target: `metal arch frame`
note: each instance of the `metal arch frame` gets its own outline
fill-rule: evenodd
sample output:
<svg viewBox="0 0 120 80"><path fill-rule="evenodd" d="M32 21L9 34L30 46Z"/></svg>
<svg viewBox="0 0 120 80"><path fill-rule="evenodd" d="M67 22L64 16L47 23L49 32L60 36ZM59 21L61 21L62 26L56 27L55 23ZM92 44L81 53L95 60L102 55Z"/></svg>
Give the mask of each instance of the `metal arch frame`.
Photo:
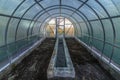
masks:
<svg viewBox="0 0 120 80"><path fill-rule="evenodd" d="M71 17L67 13L61 13L64 14L64 16L63 15L60 15L65 18L67 19L70 20L71 23L72 23L73 26L77 27L77 26L75 26L78 22L74 17ZM54 13L52 15L54 15L54 17L52 17L50 16L51 18L49 20L46 21L49 22L52 18L60 17L58 16L60 13ZM47 24L44 24L44 23L46 23L46 22L42 23L43 26ZM66 16L69 16L69 17L66 17ZM75 20L75 22L73 20ZM77 22L77 23L74 23ZM65 16L65 15L67 15ZM55 16L56 15L56 16ZM69 17L70 17L70 18ZM44 24L44 25L43 24Z"/></svg>
<svg viewBox="0 0 120 80"><path fill-rule="evenodd" d="M79 11L87 20L87 21L89 24L91 30L91 34L92 40L93 42L93 29L91 24L89 20L85 14L83 12ZM91 46L90 43L91 45L91 41L89 41L89 45ZM89 36L89 38L90 38L90 37Z"/></svg>
<svg viewBox="0 0 120 80"><path fill-rule="evenodd" d="M55 9L51 9L51 10L58 9L60 8L53 8ZM83 17L83 21L86 21L84 19ZM73 10L72 9L72 11L73 11ZM43 12L43 14L44 14L44 13ZM82 17L82 16L81 15L81 17ZM38 16L38 18L39 18L39 17ZM36 21L37 21L37 20L36 19Z"/></svg>
<svg viewBox="0 0 120 80"><path fill-rule="evenodd" d="M107 14L108 16L108 20L110 20L110 23L112 24L113 32L113 36L114 34L113 39L113 43L115 43L116 39L116 34L114 24L111 17L109 13L106 9L99 1L95 0L102 8ZM8 21L7 26L5 32L5 44L7 44L7 39L8 27L10 22L12 18L12 16L11 16ZM114 47L113 45L112 53L110 59L110 63L114 52ZM12 12L14 12L13 15L15 12L14 11L18 10L17 9L17 8ZM104 42L106 43L105 40ZM26 0L22 0L24 1ZM81 0L79 0L79 1L80 1ZM20 5L20 4L19 3L19 5ZM18 8L19 8L19 7L18 6ZM100 19L99 18L99 20L100 20ZM90 20L89 19L89 21L90 21ZM89 23L89 22L88 21L88 23ZM92 26L92 25L91 24L91 26Z"/></svg>
<svg viewBox="0 0 120 80"><path fill-rule="evenodd" d="M46 19L43 20L42 24L40 24L40 28L41 28L42 25L42 26L46 19L47 19L52 16L51 16L46 17ZM59 13L54 13L53 15L55 15L55 14L59 14ZM68 16L68 14L67 13L64 13L65 14ZM70 19L67 17L70 21L71 19ZM40 29L39 29L39 33L40 33ZM72 19L74 19L73 16ZM75 20L77 22L77 21ZM63 13L62 13L63 14ZM75 24L76 25L76 24ZM79 24L78 24L79 25ZM77 27L77 26L76 26Z"/></svg>
<svg viewBox="0 0 120 80"><path fill-rule="evenodd" d="M64 14L64 16L62 15L62 17L69 19L76 28L79 26L76 25L78 23L77 20L74 19L74 17L71 17L71 19L69 18L70 16L67 13L61 13ZM59 15L59 13L53 13L53 15L56 15L56 16L52 17L52 18L59 17L59 16L57 16L57 15ZM75 20L75 22L72 20L73 19ZM44 24L44 25L42 24L43 26L47 24ZM69 16L69 17L66 17L66 16ZM77 22L76 24L75 22ZM79 24L78 25L80 26ZM56 14L58 14L56 15ZM52 20L50 19L50 20ZM42 26L41 27L42 27ZM77 30L76 30L77 31Z"/></svg>
<svg viewBox="0 0 120 80"><path fill-rule="evenodd" d="M89 1L87 0L84 2L83 3L83 4L78 7L71 15L71 16L82 7ZM80 1L79 0L79 2L80 2Z"/></svg>
<svg viewBox="0 0 120 80"><path fill-rule="evenodd" d="M86 2L81 1L83 2L84 5ZM86 0L86 1L87 1L88 0Z"/></svg>
<svg viewBox="0 0 120 80"><path fill-rule="evenodd" d="M23 0L15 9L11 15L11 16L8 21L7 24L5 31L5 45L7 45L7 39L8 29L10 22L12 18L12 17L18 9L25 1L26 0ZM20 21L24 18L21 16L19 21L18 23L19 25ZM28 9L22 14L25 15L26 13L26 12ZM18 31L15 31L15 38L16 38L16 32ZM34 4L35 4L35 3L34 2ZM29 8L30 8L30 7L29 6ZM17 29L17 28L16 27L16 29ZM16 40L16 39L15 39L15 40Z"/></svg>
<svg viewBox="0 0 120 80"><path fill-rule="evenodd" d="M111 0L112 4L115 6L116 10L120 13L119 9L118 8L113 0Z"/></svg>
<svg viewBox="0 0 120 80"><path fill-rule="evenodd" d="M106 13L108 17L108 21L109 19L112 26L113 34L114 35L113 38L113 44L115 44L116 38L116 33L114 24L110 15L106 8L97 0L95 0L102 8ZM112 50L109 62L110 65L113 55L114 51L114 46L112 46ZM104 46L106 42L104 40ZM101 54L101 58L102 56L103 53ZM104 47L102 51L103 52L104 49ZM100 20L100 19L99 18L99 20ZM101 22L102 22L102 21L101 20ZM103 24L102 23L102 25L103 25Z"/></svg>
<svg viewBox="0 0 120 80"><path fill-rule="evenodd" d="M71 9L67 8L65 9L69 10L74 11ZM76 14L81 17L82 17L79 13ZM55 6L50 6L53 7ZM58 6L57 4L56 6ZM49 6L48 8L50 8ZM66 7L66 6L65 5L65 7ZM83 18L83 19L84 19L85 18ZM86 21L85 20L85 22L86 22ZM86 25L87 25L87 24L86 23Z"/></svg>
<svg viewBox="0 0 120 80"><path fill-rule="evenodd" d="M37 2L33 4L24 12L20 18L19 23L18 21L17 27L15 33L15 40L16 42L17 32L18 28L21 21L24 16L31 8L37 4L38 4L40 3L37 3L41 1L37 1ZM7 44L7 35L9 24L12 18L10 16L9 22L8 20L7 27L5 33L5 44ZM25 1L26 0L23 0L16 8L13 12L11 16L15 15L14 14L17 10ZM43 10L45 9L41 6L39 7L43 8ZM35 1L36 1L37 0L35 0ZM31 20L32 22L32 19Z"/></svg>
<svg viewBox="0 0 120 80"><path fill-rule="evenodd" d="M20 19L17 25L15 33L15 42L17 39L17 33L19 26L20 23L25 14L33 7L38 3L35 3L33 4L24 12L20 18ZM40 2L40 1L39 0L39 2Z"/></svg>
<svg viewBox="0 0 120 80"><path fill-rule="evenodd" d="M113 43L115 43L116 39L115 27L111 17L109 13L105 7L97 0L95 0L97 4L98 3L106 13L108 17L108 21L109 19L112 26L113 34L114 35L113 38ZM109 63L111 63L111 61L114 51L114 46L112 46L113 48L112 47L112 52L110 58ZM106 42L104 40L104 46ZM80 1L81 0L79 0L79 1ZM99 18L99 20L100 20L100 19ZM101 20L101 22L102 22L102 21ZM104 49L103 48L103 50L104 50ZM102 52L102 54L103 54L103 53ZM102 55L101 54L101 56L102 56Z"/></svg>
<svg viewBox="0 0 120 80"><path fill-rule="evenodd" d="M48 7L48 8L57 6L59 5L56 5L52 6ZM64 4L64 6L65 6L65 5ZM73 7L72 6L72 8L73 8ZM75 7L75 9L76 9L76 8Z"/></svg>
<svg viewBox="0 0 120 80"><path fill-rule="evenodd" d="M33 21L32 21L31 21L28 27L27 32L27 38L29 36L29 32L31 25ZM42 10L38 12L32 19L33 20L42 12ZM35 24L37 20L35 20L33 24L34 25Z"/></svg>
<svg viewBox="0 0 120 80"><path fill-rule="evenodd" d="M40 15L39 16L35 21L37 21L38 20L40 16L43 16L41 15L45 13L43 13ZM35 14L38 15L40 13ZM51 8L51 10L52 10L52 9ZM34 18L35 18L35 17L34 16ZM35 24L35 23L34 22L34 24ZM33 24L33 26L34 26L34 25ZM29 28L30 28L30 27L29 26Z"/></svg>
<svg viewBox="0 0 120 80"><path fill-rule="evenodd" d="M107 15L108 17L108 21L109 19L112 26L113 34L114 35L113 38L113 42L114 44L116 40L116 36L114 24L110 15L106 8L97 0L95 0L97 4L98 3L100 5ZM114 47L113 45L112 52L110 58L109 63L111 63L111 61L114 51ZM106 42L104 40L104 46ZM99 20L102 22L100 18ZM103 52L104 49L104 47L102 51ZM102 58L103 53L101 55ZM78 0L80 1L82 0ZM96 14L96 13L95 12L95 14ZM102 23L102 25L103 25L103 24Z"/></svg>
<svg viewBox="0 0 120 80"><path fill-rule="evenodd" d="M24 1L20 1L22 2L18 4L18 5L12 13L7 22L6 28L5 31L5 38L4 36L5 42L5 47L6 45L5 49L6 47L7 52L6 50L7 53L7 56L10 63L11 65L11 62L8 50L7 49L8 49L7 40L7 36L9 24L12 18L12 17L18 8L23 4L25 0L22 0Z"/></svg>
<svg viewBox="0 0 120 80"><path fill-rule="evenodd" d="M66 16L70 16L67 13L61 13L65 15L66 14L66 16L64 16L62 15L62 17L65 17L67 19L70 20L70 22L75 24L75 22L77 22L73 17L70 17L70 18L69 17L66 17ZM57 16L58 14L60 14L60 13L53 13L52 15L54 15L54 16L50 16L50 17L48 17L49 19L47 19L44 23L46 23L52 20L51 19L55 18L60 16ZM43 25L43 23L42 24ZM57 15L56 14L57 14ZM56 15L56 16L55 15ZM45 25L45 24L44 25Z"/></svg>
<svg viewBox="0 0 120 80"><path fill-rule="evenodd" d="M46 10L39 2L42 2L40 1L34 0L45 12L49 15L50 15Z"/></svg>
<svg viewBox="0 0 120 80"><path fill-rule="evenodd" d="M49 17L46 18L51 18L50 19L46 21L46 19L45 19L45 21L43 21L43 23L41 24L40 28L42 28L42 26L44 26L48 24L47 22L49 22L50 20L54 18L59 17L59 15L60 13L53 13L52 15L54 15L54 17L49 16ZM75 27L77 28L76 24L74 24L77 21L75 20L75 22L73 21L73 18L71 17L72 19L70 19L69 17L66 17L66 16L62 16L62 14L65 14L63 13L61 14L61 17L67 18L66 19L70 20L71 23L72 23L72 25L74 26L74 29ZM39 29L39 33L40 33L40 29ZM45 27L43 27L44 29ZM66 15L69 16L66 14ZM57 14L57 15L56 14ZM55 16L56 15L56 16Z"/></svg>
<svg viewBox="0 0 120 80"><path fill-rule="evenodd" d="M12 18L19 19L20 19L20 17L14 16L3 14L0 13L0 16L5 17L11 18L10 17ZM115 15L117 16L110 16L111 19L116 18L120 18L120 15ZM22 18L22 20L33 21L34 21L34 20L26 18ZM89 20L90 22L94 21L98 21L100 19L91 19ZM106 17L104 18L99 18L102 20L108 19L110 18ZM82 22L81 20L80 24ZM36 21L39 22L41 21Z"/></svg>
<svg viewBox="0 0 120 80"><path fill-rule="evenodd" d="M112 22L111 24L112 24L112 28L114 25L112 20L108 12L106 12L107 10L104 8L104 6L98 1L96 2L103 8L105 12L107 13L107 15L109 15L108 17L109 17L110 22ZM115 35L115 29L113 28L113 34L114 34L114 43L115 43L116 35ZM7 39L5 39L7 43ZM102 6L101 6L102 5ZM113 51L113 50L112 50ZM113 52L112 53L113 53Z"/></svg>
<svg viewBox="0 0 120 80"><path fill-rule="evenodd" d="M81 30L81 34L82 34L82 30L80 25L79 22L77 21L78 20L66 13L62 13L63 15L67 15L62 17L65 17L70 20L75 27L76 26L77 29L77 25L76 24L78 24L78 26L80 29ZM59 13L54 13L53 15L56 15L57 14L58 15ZM66 17L66 16L69 16L69 17ZM72 18L71 20L70 18ZM75 20L75 22L73 20ZM77 23L74 23L77 22ZM71 17L69 18L69 17ZM72 19L74 19L72 20ZM45 24L44 25L45 25Z"/></svg>
<svg viewBox="0 0 120 80"><path fill-rule="evenodd" d="M104 40L103 44L104 42L102 52L103 53L104 48L105 46L105 42L106 38L105 35L105 31L103 23L96 11L89 5L86 3L85 5L89 7L95 14L99 20L100 21L103 32L103 38ZM85 2L81 1L79 2L83 2L83 3ZM102 53L101 55L102 57Z"/></svg>
<svg viewBox="0 0 120 80"><path fill-rule="evenodd" d="M99 19L101 23L102 27L104 33L103 24L102 24L102 21L100 20L100 18L97 13L95 12L94 9L92 9ZM103 44L103 49L104 49L104 45L105 45L105 36L104 36L104 44ZM88 6L91 9L91 7ZM103 52L103 50L102 51ZM104 35L105 35L105 34Z"/></svg>
<svg viewBox="0 0 120 80"><path fill-rule="evenodd" d="M102 8L105 11L108 16L108 18L110 21L113 29L113 35L115 36L113 37L114 40L113 43L115 43L115 40L116 40L116 33L115 32L114 24L109 13L108 12L105 7L98 0L95 0ZM105 31L104 27L103 27L104 26L99 16L98 16L98 14L94 11L94 9L92 9L92 6L91 9L93 10L95 14L98 16L98 18L103 28L103 31ZM110 62L109 63L110 63L114 52L114 47L113 46L112 53L111 53ZM104 47L105 44L105 39L104 39L104 45L103 46ZM81 0L78 0L82 2ZM103 49L102 52L103 52L104 48ZM102 56L102 53L101 56ZM104 38L106 38L104 37ZM105 34L104 34L105 35Z"/></svg>
<svg viewBox="0 0 120 80"><path fill-rule="evenodd" d="M7 27L5 33L5 42L7 45L7 33L9 24L12 18L10 16L9 22L8 20ZM13 12L11 16L13 16L16 11L25 1L26 0L23 0L16 8ZM40 1L39 2L35 0L35 1L38 5ZM20 17L20 21L19 22L21 21L22 17ZM24 15L26 13L25 11ZM44 9L43 6L42 8ZM19 23L18 22L18 24L19 24Z"/></svg>
<svg viewBox="0 0 120 80"><path fill-rule="evenodd" d="M80 1L81 0L79 0L79 1ZM37 0L37 2L38 2L38 1ZM16 9L17 11L17 8ZM7 32L7 31L6 30L6 32Z"/></svg>
<svg viewBox="0 0 120 80"><path fill-rule="evenodd" d="M96 0L96 1L103 9L106 13L107 14L112 26L113 34L114 35L113 38L113 43L115 43L116 39L116 35L114 23L113 24L112 18L111 18L109 13L106 9L100 2ZM109 64L111 63L111 60L113 56L114 50L114 46L112 46L112 52L110 57Z"/></svg>
<svg viewBox="0 0 120 80"><path fill-rule="evenodd" d="M91 33L93 38L93 29L92 29L92 26L88 18L87 17L84 13L82 13L81 11L77 11L76 14L78 14L82 18L82 16L84 16L84 17L87 21L88 22L91 30ZM66 7L73 8L74 10L75 8L72 7L71 6L62 5ZM89 38L90 38L90 34L89 34ZM80 14L77 13L77 12L79 12ZM80 14L82 14L80 15ZM81 16L81 15L83 15ZM87 25L87 23L86 24ZM89 29L89 28L88 28Z"/></svg>
<svg viewBox="0 0 120 80"><path fill-rule="evenodd" d="M105 31L103 23L96 11L90 6L86 3L87 6L95 13L101 24L101 25L103 32L103 39L104 39L102 51L103 54L103 52L105 46L105 42L106 38L105 35ZM102 55L101 53L101 57Z"/></svg>
<svg viewBox="0 0 120 80"><path fill-rule="evenodd" d="M16 40L16 36L17 38L16 34L17 36L17 30L21 21L23 16L27 13L28 10L29 12L30 6L24 13L20 19L18 23L18 25L15 32L16 33L15 36L15 42ZM47 9L44 9L45 13L46 11L45 10ZM38 0L36 3L38 4ZM19 7L16 8L16 9L17 10ZM6 38L7 38L7 34L6 34ZM20 5L22 5L21 3ZM7 33L7 31L5 32ZM7 43L7 39L6 40ZM37 0L35 0L35 1L36 1Z"/></svg>
<svg viewBox="0 0 120 80"><path fill-rule="evenodd" d="M11 21L12 17L10 17L7 23L7 25L5 31L5 45L7 45L7 39L8 29L10 22ZM25 1L26 0L23 0L15 9L12 13L11 16L13 16L17 10Z"/></svg>
<svg viewBox="0 0 120 80"><path fill-rule="evenodd" d="M0 12L0 16L10 18L20 19L20 17L8 15L6 14L1 14ZM33 21L35 21L30 19L24 18L22 18L24 20ZM9 19L8 18L8 20L9 20ZM38 22L39 22L39 21L38 20Z"/></svg>
<svg viewBox="0 0 120 80"><path fill-rule="evenodd" d="M43 22L45 22L46 19L52 16L47 17ZM68 14L67 13L64 13L66 15L68 16ZM42 24L40 25L40 28L41 28L41 26L44 25ZM72 20L67 17L69 20ZM58 15L59 13L56 13ZM72 19L74 19L73 17ZM77 21L75 20L77 22ZM62 13L63 14L63 13ZM76 24L75 24L76 25ZM76 26L77 27L77 26ZM40 29L39 30L40 30ZM40 31L39 31L40 32Z"/></svg>
<svg viewBox="0 0 120 80"><path fill-rule="evenodd" d="M113 36L114 34L113 39L113 43L115 43L116 37L115 29L114 24L111 17L109 13L103 5L97 0L95 0L102 8L106 13L108 16L108 21L109 19L113 29ZM111 56L109 62L110 64L111 62L111 61L114 51L114 47L113 45ZM104 42L106 43L105 40ZM79 1L80 1L81 0L79 0ZM99 18L99 20L100 20L100 19ZM102 56L102 55L101 54L101 56Z"/></svg>
<svg viewBox="0 0 120 80"><path fill-rule="evenodd" d="M37 22L34 22L34 23L31 29L31 33L30 33L32 36L32 32L34 27ZM36 21L40 18L38 17L44 16L42 15L46 13L44 12L38 16L36 20ZM50 16L50 15L49 14L49 16ZM41 23L42 23L42 22L41 21Z"/></svg>
<svg viewBox="0 0 120 80"><path fill-rule="evenodd" d="M56 9L55 7L54 9L50 9L52 10ZM38 18L39 18L39 17L38 16ZM84 19L84 21L85 21L85 20Z"/></svg>

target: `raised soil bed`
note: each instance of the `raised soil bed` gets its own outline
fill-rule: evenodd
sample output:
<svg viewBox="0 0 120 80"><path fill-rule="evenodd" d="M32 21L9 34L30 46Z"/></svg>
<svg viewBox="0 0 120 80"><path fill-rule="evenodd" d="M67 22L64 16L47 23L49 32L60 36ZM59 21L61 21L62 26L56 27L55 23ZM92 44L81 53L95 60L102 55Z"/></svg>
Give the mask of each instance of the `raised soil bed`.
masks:
<svg viewBox="0 0 120 80"><path fill-rule="evenodd" d="M39 47L37 47L33 52L32 50L31 54L24 58L18 65L13 67L12 71L5 75L4 76L2 79L3 80L47 80L47 70L50 59L54 48L55 41L56 40L52 38L48 38L44 40Z"/></svg>
<svg viewBox="0 0 120 80"><path fill-rule="evenodd" d="M109 73L108 71L107 71L102 67L101 66L98 61L98 60L94 58L91 54L91 53L88 52L78 41L73 38L67 38L66 41L69 51L71 57L76 73L76 79L74 80L115 80Z"/></svg>

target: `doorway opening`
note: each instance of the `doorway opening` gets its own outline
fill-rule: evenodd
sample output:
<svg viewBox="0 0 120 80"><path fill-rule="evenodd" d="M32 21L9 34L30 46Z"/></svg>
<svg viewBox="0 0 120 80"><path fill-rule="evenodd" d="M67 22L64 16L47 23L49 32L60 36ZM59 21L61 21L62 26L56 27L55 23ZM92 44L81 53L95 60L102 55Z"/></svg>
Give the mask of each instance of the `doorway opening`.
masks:
<svg viewBox="0 0 120 80"><path fill-rule="evenodd" d="M72 22L68 19L64 17L55 17L57 18L53 18L47 23L45 28L46 32L46 37L73 37L74 35L74 26Z"/></svg>

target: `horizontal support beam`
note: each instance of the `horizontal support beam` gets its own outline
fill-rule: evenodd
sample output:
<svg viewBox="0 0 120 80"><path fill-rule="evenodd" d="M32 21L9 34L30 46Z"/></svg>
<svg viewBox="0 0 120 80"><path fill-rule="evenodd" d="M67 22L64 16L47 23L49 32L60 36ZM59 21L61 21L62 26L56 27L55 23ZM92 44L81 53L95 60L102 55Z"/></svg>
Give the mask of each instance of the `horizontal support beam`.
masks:
<svg viewBox="0 0 120 80"><path fill-rule="evenodd" d="M20 19L21 19L21 17L12 16L4 14L0 14L0 16L13 18ZM37 20L35 20L24 18L23 17L22 20L35 21ZM36 22L40 22L40 23L42 22L38 21Z"/></svg>

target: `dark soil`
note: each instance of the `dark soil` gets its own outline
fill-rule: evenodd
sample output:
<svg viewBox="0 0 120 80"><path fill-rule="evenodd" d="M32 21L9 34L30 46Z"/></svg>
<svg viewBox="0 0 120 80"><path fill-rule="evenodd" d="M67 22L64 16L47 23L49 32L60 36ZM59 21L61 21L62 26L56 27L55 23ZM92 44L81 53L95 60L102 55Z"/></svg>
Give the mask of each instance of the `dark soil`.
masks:
<svg viewBox="0 0 120 80"><path fill-rule="evenodd" d="M111 76L106 70L101 67L99 63L86 49L78 42L73 38L67 38L66 40L67 44L70 54L73 64L75 68L76 74L76 79L74 80L116 80L112 78L114 77L111 77Z"/></svg>
<svg viewBox="0 0 120 80"><path fill-rule="evenodd" d="M32 51L30 55L24 58L18 65L14 67L12 71L4 76L2 80L47 80L47 70L51 56L53 52L55 41L55 39L47 38L46 40L42 42L42 44L33 51ZM75 68L76 74L76 79L74 80L114 80L108 72L100 66L99 62L78 42L73 38L69 39L66 39L66 40L70 54L71 58L73 62L73 64Z"/></svg>
<svg viewBox="0 0 120 80"><path fill-rule="evenodd" d="M35 50L31 52L31 54L23 59L21 63L20 63L16 66L14 68L10 73L6 74L2 80L9 80L7 79L12 80L47 80L47 70L51 56L53 52L55 41L56 40L52 38L48 38L44 40L40 46L35 49Z"/></svg>

